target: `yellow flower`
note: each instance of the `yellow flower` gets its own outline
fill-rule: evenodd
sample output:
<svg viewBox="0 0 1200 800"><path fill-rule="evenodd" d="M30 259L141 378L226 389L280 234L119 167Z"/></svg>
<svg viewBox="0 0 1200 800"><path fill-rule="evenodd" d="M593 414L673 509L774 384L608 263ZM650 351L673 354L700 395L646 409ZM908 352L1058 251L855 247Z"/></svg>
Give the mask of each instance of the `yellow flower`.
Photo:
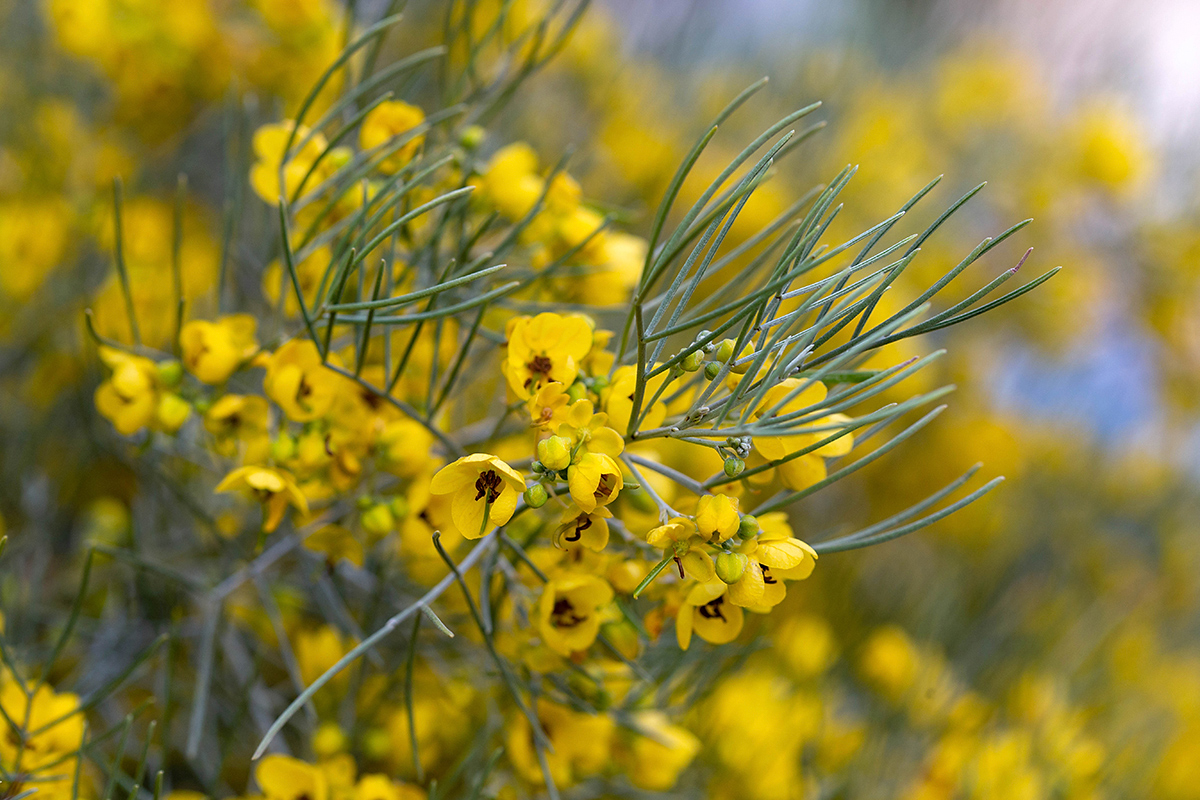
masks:
<svg viewBox="0 0 1200 800"><path fill-rule="evenodd" d="M574 506L570 506L564 513L560 524L553 535L553 545L562 549L569 549L583 547L598 552L603 551L609 540L609 527L606 520L612 517L612 513L604 506L598 506L590 513L582 511Z"/></svg>
<svg viewBox="0 0 1200 800"><path fill-rule="evenodd" d="M281 262L276 259L263 271L262 284L263 295L277 308L280 301L281 291L283 296L283 313L289 317L299 316L300 307L290 274ZM311 308L316 301L316 294L326 270L332 259L332 250L327 244L313 249L308 255L295 264L296 277L307 306Z"/></svg>
<svg viewBox="0 0 1200 800"><path fill-rule="evenodd" d="M610 385L601 392L601 401L613 427L622 432L628 430L636 388L637 373L635 366L627 365L618 368L614 373ZM665 403L660 400L652 405L648 405L668 377L665 372L647 380L644 391L642 411L643 417L639 428L645 430L660 426L665 418L667 411Z"/></svg>
<svg viewBox="0 0 1200 800"><path fill-rule="evenodd" d="M579 364L589 353L593 340L592 325L586 318L579 314L562 315L546 312L533 317L522 316L511 319L507 326L507 354L502 369L514 394L526 401L548 382L557 382L569 387L575 380L579 371Z"/></svg>
<svg viewBox="0 0 1200 800"><path fill-rule="evenodd" d="M95 402L98 411L112 422L117 431L123 435L131 435L153 423L159 406L159 393L157 369L153 361L142 357L128 354L111 347L103 346L99 347L99 357L112 371L111 376L98 387L95 393Z"/></svg>
<svg viewBox="0 0 1200 800"><path fill-rule="evenodd" d="M558 426L566 422L571 400L566 391L566 387L560 382L553 381L543 385L537 392L531 395L527 404L532 426L540 429L557 430Z"/></svg>
<svg viewBox="0 0 1200 800"><path fill-rule="evenodd" d="M675 517L648 532L647 541L650 545L671 553L676 560L682 572L701 582L711 581L716 575L713 559L702 546L703 541L698 534L695 523L690 519L683 517Z"/></svg>
<svg viewBox="0 0 1200 800"><path fill-rule="evenodd" d="M727 594L728 586L719 580L696 584L689 590L676 618L676 636L681 649L688 650L693 632L705 641L714 644L725 644L732 641L740 634L744 621L742 608L730 602Z"/></svg>
<svg viewBox="0 0 1200 800"><path fill-rule="evenodd" d="M284 157L284 151L295 125L295 121L287 120L282 122L263 125L254 134L252 144L257 160L251 169L250 182L256 193L266 202L273 205L278 203L281 193L280 180L280 166ZM285 192L289 201L316 160L329 144L324 135L318 132L300 149L301 144L311 131L303 124L296 131L289 160L283 174ZM326 177L325 170L320 168L330 163L330 158L326 157L313 175L308 178L307 187L316 187Z"/></svg>
<svg viewBox="0 0 1200 800"><path fill-rule="evenodd" d="M504 525L510 520L515 510L518 498L525 488L524 477L496 456L480 453L463 457L439 470L433 477L430 484L431 495L450 495L452 522L458 533L469 539L480 539L489 528Z"/></svg>
<svg viewBox="0 0 1200 800"><path fill-rule="evenodd" d="M588 649L595 640L601 624L601 612L613 599L613 591L606 581L596 576L581 574L563 574L551 579L545 586L538 603L539 630L544 642L550 649L563 656L569 656L575 652Z"/></svg>
<svg viewBox="0 0 1200 800"><path fill-rule="evenodd" d="M407 133L423 123L426 117L421 109L402 101L385 101L374 108L364 119L360 128L359 141L361 149L365 151L371 150L389 143L392 139ZM389 174L397 171L411 160L423 143L425 136L421 134L407 140L379 165L380 171Z"/></svg>
<svg viewBox="0 0 1200 800"><path fill-rule="evenodd" d="M364 548L352 532L343 526L330 524L319 529L304 539L303 544L309 550L324 554L328 564L333 565L343 558L358 567L362 567L364 562Z"/></svg>
<svg viewBox="0 0 1200 800"><path fill-rule="evenodd" d="M187 369L200 381L209 384L223 384L239 367L253 356L258 348L255 336L257 322L254 317L244 314L224 316L215 322L203 320L193 320L184 325L180 333L180 344L183 362Z"/></svg>
<svg viewBox="0 0 1200 800"><path fill-rule="evenodd" d="M739 502L738 498L720 494L703 496L699 499L695 515L695 519L700 535L707 539L715 539L721 543L736 534L740 525Z"/></svg>
<svg viewBox="0 0 1200 800"><path fill-rule="evenodd" d="M272 754L263 757L256 767L255 776L265 800L329 800L329 789L327 777L319 767L288 756Z"/></svg>
<svg viewBox="0 0 1200 800"><path fill-rule="evenodd" d="M214 449L222 456L235 456L241 448L243 460L249 464L265 461L270 448L268 430L270 413L267 400L261 396L228 394L218 399L206 412L204 418L204 428L215 438Z"/></svg>
<svg viewBox="0 0 1200 800"><path fill-rule="evenodd" d="M543 754L552 779L559 788L566 788L586 777L600 773L611 761L611 741L616 723L607 715L582 712L539 698L536 708L537 721L553 747ZM524 714L515 714L510 722L506 736L507 754L518 774L533 785L541 785L544 780L540 760L529 723Z"/></svg>
<svg viewBox="0 0 1200 800"><path fill-rule="evenodd" d="M625 443L620 433L607 425L608 417L605 413L595 413L591 400L580 400L572 405L568 411L566 422L558 428L558 435L570 439L572 449L579 445L583 446L586 452L599 453L615 458L623 452Z"/></svg>
<svg viewBox="0 0 1200 800"><path fill-rule="evenodd" d="M648 791L665 792L673 788L679 775L692 761L701 749L701 741L687 729L669 723L665 715L657 711L641 711L634 714L634 725L637 730L647 735L636 736L630 747L628 777L635 786Z"/></svg>
<svg viewBox="0 0 1200 800"><path fill-rule="evenodd" d="M891 700L898 700L913 684L918 677L919 657L917 649L905 632L897 626L885 626L876 630L862 647L858 668L863 678Z"/></svg>
<svg viewBox="0 0 1200 800"><path fill-rule="evenodd" d="M492 202L500 213L510 220L520 220L533 208L544 189L544 180L536 175L537 157L530 146L524 143L515 143L502 148L494 154L482 177L483 195Z"/></svg>
<svg viewBox="0 0 1200 800"><path fill-rule="evenodd" d="M276 529L288 507L293 507L305 514L309 513L307 499L297 486L291 475L285 471L263 466L244 466L231 471L217 486L215 491L220 492L240 490L251 494L264 508L263 531L271 532Z"/></svg>
<svg viewBox="0 0 1200 800"><path fill-rule="evenodd" d="M378 447L382 466L390 472L401 477L412 477L426 470L431 464L430 451L434 443L434 438L427 428L414 420L405 418L388 422L379 434Z"/></svg>
<svg viewBox="0 0 1200 800"><path fill-rule="evenodd" d="M316 346L312 341L293 339L284 344L268 358L263 384L264 392L277 404L290 419L299 422L308 422L324 416L329 410L342 383L341 376L324 366Z"/></svg>
<svg viewBox="0 0 1200 800"><path fill-rule="evenodd" d="M617 497L623 485L623 477L615 461L608 455L601 453L587 453L568 468L568 486L572 498L581 510L590 513L598 506L608 505Z"/></svg>
<svg viewBox="0 0 1200 800"><path fill-rule="evenodd" d="M777 465L776 471L781 482L786 488L797 490L806 488L827 477L823 459L846 455L853 448L853 434L846 434L804 455L792 458ZM768 390L755 413L755 418L760 420L795 412L818 405L826 399L826 389L823 384L790 377ZM754 447L766 459L776 461L809 447L833 434L836 430L822 430L787 436L758 436L754 438ZM832 414L802 423L806 427L834 426L847 423L849 418L841 414ZM786 399L799 388L796 396ZM774 409L781 402L781 408Z"/></svg>
<svg viewBox="0 0 1200 800"><path fill-rule="evenodd" d="M49 686L41 685L30 699L15 680L8 678L0 688L0 705L8 719L24 723L28 719L26 730L35 731L46 726L50 727L27 738L21 756L21 771L46 779L62 774L70 775L74 772L75 758L65 758L82 748L84 732L84 716L78 713L79 703L77 696L69 693L57 694ZM8 770L13 767L17 754L18 743L7 723L0 738L0 765ZM57 780L43 782L33 782L33 786L46 786L49 794L58 784Z"/></svg>

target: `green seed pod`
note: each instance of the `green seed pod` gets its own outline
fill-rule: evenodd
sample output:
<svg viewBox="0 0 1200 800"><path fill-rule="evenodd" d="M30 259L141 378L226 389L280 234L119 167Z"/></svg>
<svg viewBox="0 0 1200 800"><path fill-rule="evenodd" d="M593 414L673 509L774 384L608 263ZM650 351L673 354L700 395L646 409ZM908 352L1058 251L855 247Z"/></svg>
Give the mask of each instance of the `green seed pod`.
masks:
<svg viewBox="0 0 1200 800"><path fill-rule="evenodd" d="M734 478L741 474L745 469L745 461L737 456L731 456L724 461L724 471L727 477Z"/></svg>
<svg viewBox="0 0 1200 800"><path fill-rule="evenodd" d="M158 378L162 385L169 388L173 388L179 385L183 376L183 366L178 360L169 360L157 363L157 368Z"/></svg>
<svg viewBox="0 0 1200 800"><path fill-rule="evenodd" d="M704 373L706 378L711 381L715 379L719 374L721 370L721 364L716 361L708 361L704 367Z"/></svg>
<svg viewBox="0 0 1200 800"><path fill-rule="evenodd" d="M682 361L680 365L684 371L691 373L698 371L704 363L705 357L702 350L696 350L689 353Z"/></svg>
<svg viewBox="0 0 1200 800"><path fill-rule="evenodd" d="M531 508L536 509L540 508L545 505L549 497L546 487L539 483L528 487L525 491L523 496L526 504Z"/></svg>
<svg viewBox="0 0 1200 800"><path fill-rule="evenodd" d="M748 557L740 553L719 553L716 559L716 574L725 584L733 584L740 580L748 562Z"/></svg>
<svg viewBox="0 0 1200 800"><path fill-rule="evenodd" d="M761 528L756 517L749 515L744 515L741 519L737 536L744 541L755 537L760 533Z"/></svg>

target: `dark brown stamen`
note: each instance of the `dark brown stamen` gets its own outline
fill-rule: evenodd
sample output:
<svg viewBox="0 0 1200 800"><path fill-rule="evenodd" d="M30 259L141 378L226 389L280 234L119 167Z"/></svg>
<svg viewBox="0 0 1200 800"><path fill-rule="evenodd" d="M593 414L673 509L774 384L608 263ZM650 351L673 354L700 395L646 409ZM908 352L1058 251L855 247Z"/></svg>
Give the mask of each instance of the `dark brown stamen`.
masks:
<svg viewBox="0 0 1200 800"><path fill-rule="evenodd" d="M700 615L707 619L719 618L724 622L728 621L724 616L721 607L725 601L723 595L698 608Z"/></svg>
<svg viewBox="0 0 1200 800"><path fill-rule="evenodd" d="M478 500L486 498L486 502L490 503L494 503L500 495L501 489L501 480L494 470L489 469L481 473L475 484L477 493L474 499Z"/></svg>
<svg viewBox="0 0 1200 800"><path fill-rule="evenodd" d="M551 620L555 627L573 627L582 622L586 621L586 617L577 615L573 606L569 600L565 598L558 598L555 602L551 616Z"/></svg>

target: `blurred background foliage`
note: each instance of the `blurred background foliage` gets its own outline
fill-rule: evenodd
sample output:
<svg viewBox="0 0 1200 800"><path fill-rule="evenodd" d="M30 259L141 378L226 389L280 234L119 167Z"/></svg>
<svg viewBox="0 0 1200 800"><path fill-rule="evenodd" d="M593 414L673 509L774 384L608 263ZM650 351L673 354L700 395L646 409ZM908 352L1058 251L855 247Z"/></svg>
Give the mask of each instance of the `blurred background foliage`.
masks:
<svg viewBox="0 0 1200 800"><path fill-rule="evenodd" d="M939 173L942 207L984 179L992 181L903 280L922 287L941 276L985 234L1032 215L1021 243L1006 242L985 258L996 270L1016 264L1028 244L1039 267L1067 266L1045 289L957 332L948 356L913 381L957 383L950 410L927 434L906 442L901 469L876 468L802 503L792 516L798 535L818 535L831 507L850 525L879 519L945 484L977 461L1010 479L1002 490L914 537L850 554L826 556L812 578L788 593L789 614L771 616L764 642L704 692L682 719L704 748L676 789L679 796L981 798L1200 797L1200 496L1197 492L1200 362L1200 187L1189 142L1185 99L1164 88L1185 68L1171 26L1188 28L1169 3L1149 4L1123 38L1117 30L1135 4L1043 4L865 0L846 4L614 1L594 6L562 55L488 125L499 141L528 140L550 162L571 149L570 171L627 227L641 233L694 134L739 90L765 73L772 79L765 93L721 131L681 195L686 208L749 137L793 107L821 98L828 127L750 200L729 236L733 247L771 222L794 199L847 164L860 165L829 238L841 240L886 217ZM87 407L100 371L83 329L83 308L92 306L102 335L125 336L123 301L111 266L111 179L126 181L126 255L139 308L171 301L161 270L171 254L176 174L189 175L182 258L194 315L214 312L221 260L261 264L271 210L227 236L253 129L289 113L347 40L348 8L331 0L3 0L0 13L0 505L10 540L1 586L9 631L58 625L50 611L70 606L81 543L124 544L135 520L134 491L155 476L124 457ZM403 53L432 39L442 22L433 3L413 2L389 47ZM470 724L469 698L436 697L444 715L424 746L454 751ZM145 647L150 629L81 630L96 652ZM308 682L343 651L312 634L300 662ZM263 302L255 285L229 287L245 303ZM83 691L107 681L103 666L83 676ZM359 2L357 15L377 19L386 4ZM429 698L454 691L423 676ZM539 12L532 1L512 3L515 17ZM163 342L171 332L149 330L144 339Z"/></svg>

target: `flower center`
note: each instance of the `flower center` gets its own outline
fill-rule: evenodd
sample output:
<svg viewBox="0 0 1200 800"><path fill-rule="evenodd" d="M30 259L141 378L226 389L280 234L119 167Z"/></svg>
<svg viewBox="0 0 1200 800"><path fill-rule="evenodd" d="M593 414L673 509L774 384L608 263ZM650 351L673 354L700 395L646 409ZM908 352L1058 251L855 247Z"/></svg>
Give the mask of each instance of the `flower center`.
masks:
<svg viewBox="0 0 1200 800"><path fill-rule="evenodd" d="M570 601L566 598L557 598L554 605L551 615L551 621L555 627L573 627L586 620L586 616L579 616Z"/></svg>
<svg viewBox="0 0 1200 800"><path fill-rule="evenodd" d="M610 474L602 474L594 494L598 498L606 498L611 495L615 486L615 479Z"/></svg>
<svg viewBox="0 0 1200 800"><path fill-rule="evenodd" d="M777 580L773 578L770 572L770 568L768 566L760 564L761 571L763 576L764 583L770 585L776 584Z"/></svg>
<svg viewBox="0 0 1200 800"><path fill-rule="evenodd" d="M724 594L697 609L700 615L707 619L721 619L724 623L728 621L723 614L722 607L724 603Z"/></svg>
<svg viewBox="0 0 1200 800"><path fill-rule="evenodd" d="M486 503L494 503L500 495L501 480L494 470L489 469L481 473L475 483L477 493L474 499L478 500L486 498Z"/></svg>

